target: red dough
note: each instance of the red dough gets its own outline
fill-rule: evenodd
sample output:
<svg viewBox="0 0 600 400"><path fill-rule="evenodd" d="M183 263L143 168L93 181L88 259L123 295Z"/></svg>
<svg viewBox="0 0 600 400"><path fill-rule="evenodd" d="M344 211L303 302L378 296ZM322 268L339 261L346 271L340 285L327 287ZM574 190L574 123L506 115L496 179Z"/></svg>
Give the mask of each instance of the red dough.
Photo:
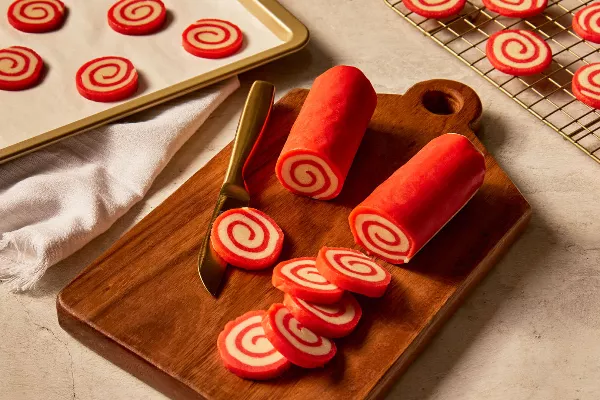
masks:
<svg viewBox="0 0 600 400"><path fill-rule="evenodd" d="M276 350L266 337L262 324L262 320L265 315L265 311L251 311L226 324L224 329L219 335L217 343L220 356L226 368L240 377L248 379L263 380L277 377L290 367L290 362L280 353Z"/></svg>
<svg viewBox="0 0 600 400"><path fill-rule="evenodd" d="M483 183L485 175L485 158L466 137L455 134L445 134L431 141L425 146L411 159L381 184L360 204L350 213L349 222L356 243L366 249L369 254L373 254L393 264L399 264L407 262L472 198Z"/></svg>
<svg viewBox="0 0 600 400"><path fill-rule="evenodd" d="M452 16L459 13L464 7L466 3L466 0L403 0L403 4L410 10L417 14L427 18L441 19Z"/></svg>
<svg viewBox="0 0 600 400"><path fill-rule="evenodd" d="M43 67L43 62L40 56L34 51L26 47L17 46L13 46L5 49L0 49L0 90L14 91L23 90L35 86L41 80Z"/></svg>
<svg viewBox="0 0 600 400"><path fill-rule="evenodd" d="M283 304L273 304L269 309L263 319L262 323L266 336L275 348L289 360L293 364L306 368L315 368L323 366L335 356L336 352L336 347L334 343L325 337L316 334L301 324Z"/></svg>
<svg viewBox="0 0 600 400"><path fill-rule="evenodd" d="M347 66L337 66L328 70L316 79L291 130L288 138L276 164L276 173L279 180L284 187L294 193L322 200L332 199L340 193L346 177L377 103L377 96L371 84L361 71L356 68Z"/></svg>
<svg viewBox="0 0 600 400"><path fill-rule="evenodd" d="M227 57L236 53L241 49L243 42L243 35L239 27L230 22L217 19L201 19L188 27L182 34L183 46L187 52L198 57L214 59Z"/></svg>
<svg viewBox="0 0 600 400"><path fill-rule="evenodd" d="M512 75L521 76L538 74L547 68L552 63L552 53L550 48L546 42L538 35L530 31L522 30L504 30L494 34L488 39L486 47L486 54L491 64L499 71Z"/></svg>
<svg viewBox="0 0 600 400"><path fill-rule="evenodd" d="M292 314L302 325L307 327L315 333L330 338L339 338L348 335L354 330L362 315L361 307L354 297L349 293L345 293L341 300L337 303L330 305L320 305L307 302L286 293L284 297L284 304Z"/></svg>
<svg viewBox="0 0 600 400"><path fill-rule="evenodd" d="M128 59L120 57L110 56L94 59L84 64L78 71L76 77L77 89L82 96L90 100L101 102L110 102L122 100L131 96L137 91L138 83L138 75L136 69Z"/></svg>
<svg viewBox="0 0 600 400"><path fill-rule="evenodd" d="M211 239L213 248L227 263L240 268L255 270L266 268L274 264L280 255L283 244L284 234L274 220L261 211L251 208L230 209L218 216L214 221L211 233Z"/></svg>
<svg viewBox="0 0 600 400"><path fill-rule="evenodd" d="M370 297L382 297L391 280L391 276L389 272L367 256L359 251L346 248L337 248L323 247L319 252L317 258L316 266L319 272L328 280L343 289Z"/></svg>
<svg viewBox="0 0 600 400"><path fill-rule="evenodd" d="M483 3L489 10L504 16L515 18L528 18L540 14L547 7L548 0L483 0Z"/></svg>
<svg viewBox="0 0 600 400"><path fill-rule="evenodd" d="M577 99L593 108L600 109L600 63L593 63L579 68L572 79L572 91Z"/></svg>
<svg viewBox="0 0 600 400"><path fill-rule="evenodd" d="M60 27L64 21L65 11L65 5L59 0L15 0L9 7L7 14L8 21L14 28L23 32L32 33L39 33L51 31Z"/></svg>
<svg viewBox="0 0 600 400"><path fill-rule="evenodd" d="M319 304L330 304L338 302L341 298L343 294L343 290L325 279L319 272L316 267L316 259L311 257L302 257L293 259L279 263L274 269L272 277L272 285L284 292L307 301Z"/></svg>
<svg viewBox="0 0 600 400"><path fill-rule="evenodd" d="M109 26L117 32L127 35L143 35L155 32L162 27L166 19L166 8L161 0L119 0L110 8L107 15Z"/></svg>
<svg viewBox="0 0 600 400"><path fill-rule="evenodd" d="M575 33L585 40L595 43L600 43L600 26L598 21L600 10L600 3L592 3L583 8L576 13L573 19L572 24Z"/></svg>

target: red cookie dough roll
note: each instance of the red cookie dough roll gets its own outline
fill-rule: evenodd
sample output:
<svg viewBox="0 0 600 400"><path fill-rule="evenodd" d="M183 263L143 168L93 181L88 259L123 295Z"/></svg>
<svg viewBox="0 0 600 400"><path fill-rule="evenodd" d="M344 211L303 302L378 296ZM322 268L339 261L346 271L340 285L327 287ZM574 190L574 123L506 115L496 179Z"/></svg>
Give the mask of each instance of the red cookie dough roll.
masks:
<svg viewBox="0 0 600 400"><path fill-rule="evenodd" d="M107 16L108 22L110 27L117 32L127 35L143 35L155 32L162 27L166 19L166 8L161 0L118 0L109 10Z"/></svg>
<svg viewBox="0 0 600 400"><path fill-rule="evenodd" d="M59 0L16 0L10 5L7 13L8 21L14 28L23 32L32 33L41 33L51 31L60 27L63 22L65 14L65 5Z"/></svg>
<svg viewBox="0 0 600 400"><path fill-rule="evenodd" d="M43 61L39 55L30 48L19 46L14 46L3 49L0 49L0 90L14 91L23 90L37 85L41 79L43 68Z"/></svg>
<svg viewBox="0 0 600 400"><path fill-rule="evenodd" d="M330 338L339 338L350 334L354 329L358 323L362 315L361 307L354 297L349 293L345 293L341 300L337 303L330 305L321 305L307 302L303 300L286 293L284 297L284 304L298 321L315 333Z"/></svg>
<svg viewBox="0 0 600 400"><path fill-rule="evenodd" d="M456 134L445 134L431 141L411 159L374 190L368 197L350 213L349 222L356 243L365 248L369 254L374 254L393 264L406 263L470 200L481 186L485 175L485 161L483 156L466 137Z"/></svg>
<svg viewBox="0 0 600 400"><path fill-rule="evenodd" d="M266 336L276 349L286 357L293 364L306 368L315 368L323 366L335 356L336 352L336 347L334 343L325 337L316 334L301 324L283 304L273 304L269 309L263 319L262 323Z"/></svg>
<svg viewBox="0 0 600 400"><path fill-rule="evenodd" d="M290 362L279 352L273 346L266 336L262 324L265 311L251 311L226 324L225 329L219 334L217 345L221 358L226 368L235 374L243 378L261 380L277 377L291 366Z"/></svg>
<svg viewBox="0 0 600 400"><path fill-rule="evenodd" d="M382 267L369 257L359 251L346 248L339 248L323 247L318 254L316 265L319 272L328 280L343 289L370 297L382 297L391 281L391 275L386 269Z"/></svg>
<svg viewBox="0 0 600 400"><path fill-rule="evenodd" d="M240 268L251 270L259 270L273 265L280 255L283 246L284 234L274 220L264 213L255 209L245 207L226 211L217 217L214 222L211 233L211 242L214 249L227 263Z"/></svg>
<svg viewBox="0 0 600 400"><path fill-rule="evenodd" d="M322 200L332 199L340 193L345 179L377 104L377 96L370 82L359 69L348 66L337 66L328 70L316 79L291 130L288 138L276 164L276 173L279 180L284 187L294 193Z"/></svg>
<svg viewBox="0 0 600 400"><path fill-rule="evenodd" d="M273 270L272 281L273 286L284 292L314 303L323 304L331 304L340 300L344 291L327 280L320 274L315 265L317 260L312 257L302 257L285 261L278 264Z"/></svg>

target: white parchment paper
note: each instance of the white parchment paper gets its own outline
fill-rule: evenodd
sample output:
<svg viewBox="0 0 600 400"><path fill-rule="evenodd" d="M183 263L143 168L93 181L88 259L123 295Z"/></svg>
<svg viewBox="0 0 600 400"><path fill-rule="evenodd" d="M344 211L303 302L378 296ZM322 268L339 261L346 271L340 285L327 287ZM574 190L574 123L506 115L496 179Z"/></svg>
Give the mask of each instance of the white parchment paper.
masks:
<svg viewBox="0 0 600 400"><path fill-rule="evenodd" d="M75 75L80 66L94 58L111 55L125 57L131 60L140 74L140 86L137 95L144 95L167 87L274 47L283 43L236 0L163 0L169 12L166 25L160 32L146 36L126 36L113 31L107 24L106 13L115 0L63 0L68 8L68 15L64 26L58 31L42 34L27 34L16 30L6 21L6 11L13 0L0 0L0 48L18 45L29 47L36 51L44 60L46 68L46 76L41 84L31 89L19 92L0 91L0 149L111 108L121 103L96 103L81 97L76 89ZM181 35L187 26L201 18L219 18L233 22L243 31L245 43L241 51L233 56L218 60L202 59L187 53L181 45Z"/></svg>

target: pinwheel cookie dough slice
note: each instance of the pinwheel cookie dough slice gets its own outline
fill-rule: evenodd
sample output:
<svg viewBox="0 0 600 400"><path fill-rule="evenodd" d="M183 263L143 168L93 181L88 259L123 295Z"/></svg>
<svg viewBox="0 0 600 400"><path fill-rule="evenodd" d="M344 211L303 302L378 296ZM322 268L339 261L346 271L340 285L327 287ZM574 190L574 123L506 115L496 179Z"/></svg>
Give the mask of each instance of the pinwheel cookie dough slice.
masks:
<svg viewBox="0 0 600 400"><path fill-rule="evenodd" d="M515 76L520 76L533 75L543 71L552 63L552 52L548 44L538 35L533 32L525 30L505 30L493 34L488 40L486 47L486 55L493 67L502 72Z"/></svg>
<svg viewBox="0 0 600 400"><path fill-rule="evenodd" d="M282 354L292 363L304 368L313 368L322 367L336 355L336 346L332 341L322 336L315 333L301 324L283 304L273 304L269 309L263 318L262 323L266 336L275 348Z"/></svg>
<svg viewBox="0 0 600 400"><path fill-rule="evenodd" d="M339 194L377 103L377 96L370 82L359 69L348 66L336 66L317 77L290 132L276 165L276 174L281 184L293 193L321 200L332 199Z"/></svg>
<svg viewBox="0 0 600 400"><path fill-rule="evenodd" d="M214 249L227 263L240 268L251 270L256 270L266 268L272 265L277 261L283 247L284 234L274 220L264 213L255 209L246 207L226 211L217 217L213 224L211 234L211 242Z"/></svg>
<svg viewBox="0 0 600 400"><path fill-rule="evenodd" d="M0 90L13 91L25 90L38 84L42 78L43 64L42 58L33 50L29 48L20 46L14 46L3 49L0 49Z"/></svg>
<svg viewBox="0 0 600 400"><path fill-rule="evenodd" d="M343 290L323 277L316 268L316 259L312 257L302 257L293 259L279 263L274 269L272 277L272 285L284 292L307 301L319 304L330 304L338 302L342 298Z"/></svg>
<svg viewBox="0 0 600 400"><path fill-rule="evenodd" d="M163 26L166 19L166 10L165 6L161 0L118 0L109 10L107 16L109 26L117 32L127 35L144 35L156 32Z"/></svg>
<svg viewBox="0 0 600 400"><path fill-rule="evenodd" d="M458 14L464 7L466 3L466 0L403 0L403 4L410 10L417 14L427 18L441 19Z"/></svg>
<svg viewBox="0 0 600 400"><path fill-rule="evenodd" d="M586 65L578 69L573 78L572 83L572 91L577 99L593 108L600 109L600 63L595 63Z"/></svg>
<svg viewBox="0 0 600 400"><path fill-rule="evenodd" d="M349 222L355 241L370 254L375 255L393 264L407 263L453 216L465 206L483 184L485 173L485 158L466 137L456 134L446 134L432 140L377 188L349 214Z"/></svg>
<svg viewBox="0 0 600 400"><path fill-rule="evenodd" d="M573 18L572 25L575 33L585 40L595 43L600 43L600 26L599 22L600 18L600 3L593 3L586 6L577 12Z"/></svg>
<svg viewBox="0 0 600 400"><path fill-rule="evenodd" d="M7 14L8 22L16 29L23 32L32 33L41 33L55 30L63 24L66 9L64 3L59 0L16 0L9 6Z"/></svg>
<svg viewBox="0 0 600 400"><path fill-rule="evenodd" d="M226 368L240 377L248 379L263 380L277 377L290 367L290 362L279 352L273 346L266 336L262 323L265 311L251 311L226 324L224 329L219 335L217 343L220 356Z"/></svg>
<svg viewBox="0 0 600 400"><path fill-rule="evenodd" d="M515 18L528 18L539 14L545 10L548 0L483 0L483 3L487 9L503 16Z"/></svg>
<svg viewBox="0 0 600 400"><path fill-rule="evenodd" d="M339 302L329 305L311 303L286 293L284 297L284 304L287 308L299 322L317 334L330 338L339 338L348 335L354 330L362 315L362 310L359 304L353 296L349 293L345 293Z"/></svg>
<svg viewBox="0 0 600 400"><path fill-rule="evenodd" d="M112 56L96 58L84 64L78 71L76 77L76 81L77 89L82 96L90 100L100 102L111 102L123 100L134 95L138 87L138 74L133 64L127 58Z"/></svg>
<svg viewBox="0 0 600 400"><path fill-rule="evenodd" d="M345 290L371 297L382 297L391 281L391 276L389 272L378 264L372 259L359 251L346 248L341 248L323 247L318 254L316 266L320 273L327 279L341 288Z"/></svg>
<svg viewBox="0 0 600 400"><path fill-rule="evenodd" d="M237 53L241 48L243 44L243 34L238 26L228 21L217 19L201 19L189 26L182 34L182 45L187 52L197 57L213 59L223 58Z"/></svg>

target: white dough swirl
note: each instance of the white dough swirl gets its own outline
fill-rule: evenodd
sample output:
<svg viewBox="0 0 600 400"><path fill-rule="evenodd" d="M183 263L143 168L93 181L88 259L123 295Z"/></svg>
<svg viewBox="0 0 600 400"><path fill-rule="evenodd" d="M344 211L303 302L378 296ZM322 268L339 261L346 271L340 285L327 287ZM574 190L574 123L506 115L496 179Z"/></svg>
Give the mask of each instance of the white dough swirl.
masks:
<svg viewBox="0 0 600 400"><path fill-rule="evenodd" d="M339 287L329 282L320 274L315 265L317 263L312 259L302 259L300 260L293 260L282 265L280 273L288 279L299 285L313 289L325 291L339 290Z"/></svg>
<svg viewBox="0 0 600 400"><path fill-rule="evenodd" d="M272 223L260 214L248 208L242 208L238 212L232 213L222 218L218 221L217 230L218 238L226 249L232 253L244 258L252 260L260 260L269 257L274 254L278 243L280 239L280 234Z"/></svg>
<svg viewBox="0 0 600 400"><path fill-rule="evenodd" d="M323 356L329 354L332 349L332 342L328 339L318 335L301 325L291 314L287 308L283 307L277 310L274 318L276 328L287 340L293 346L300 351L313 356Z"/></svg>
<svg viewBox="0 0 600 400"><path fill-rule="evenodd" d="M262 317L258 315L251 317L235 326L226 336L225 343L227 351L231 356L244 364L255 367L262 367L271 365L276 363L284 358L282 354L276 351L270 341L266 338L264 330L261 323Z"/></svg>
<svg viewBox="0 0 600 400"><path fill-rule="evenodd" d="M408 260L402 256L408 252L410 244L408 239L404 232L397 226L387 219L375 214L365 213L359 213L355 219L355 229L361 244L371 252L389 259L395 259L407 262Z"/></svg>
<svg viewBox="0 0 600 400"><path fill-rule="evenodd" d="M298 192L316 199L326 198L335 193L338 188L339 183L339 179L328 164L321 158L315 155L309 154L297 154L285 158L281 166L280 174L283 180L289 187Z"/></svg>
<svg viewBox="0 0 600 400"><path fill-rule="evenodd" d="M371 259L362 253L354 251L342 249L327 249L325 252L325 258L332 268L344 275L353 278L368 282L380 282L385 280L387 275L384 269Z"/></svg>

